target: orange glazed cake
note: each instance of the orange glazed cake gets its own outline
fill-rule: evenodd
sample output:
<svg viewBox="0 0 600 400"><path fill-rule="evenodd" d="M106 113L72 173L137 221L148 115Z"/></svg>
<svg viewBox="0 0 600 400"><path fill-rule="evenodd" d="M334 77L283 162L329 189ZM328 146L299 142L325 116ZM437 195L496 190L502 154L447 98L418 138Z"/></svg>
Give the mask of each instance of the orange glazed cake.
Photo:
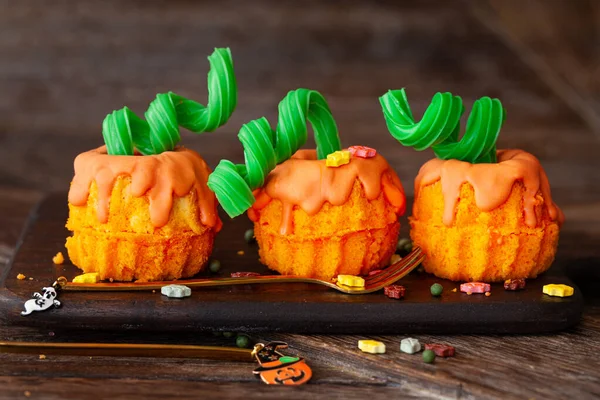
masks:
<svg viewBox="0 0 600 400"><path fill-rule="evenodd" d="M336 125L326 101L320 93L307 89L298 89L288 93L279 105L279 117L277 128L273 131L265 118L252 121L242 127L238 136L244 147L245 164L235 165L227 160L222 160L209 177L209 186L216 194L220 204L232 218L247 212L255 227L254 232L259 248L260 260L270 268L283 274L330 280L340 274L359 275L386 266L396 249L399 226L398 218L405 211L405 196L400 180L384 158L371 148L356 145L342 150ZM299 150L307 140L307 121L312 124L316 145L316 150Z"/></svg>
<svg viewBox="0 0 600 400"><path fill-rule="evenodd" d="M276 167L269 175L264 186L256 191L256 202L248 212L250 218L254 221L255 233L262 262L282 274L312 277L328 280L340 274L363 275L387 265L396 248L399 229L398 217L404 212L405 200L403 189L397 176L382 156L378 155L372 158L351 158L350 163L334 168L326 167L326 160L317 160L315 150L300 150L289 160Z"/></svg>
<svg viewBox="0 0 600 400"><path fill-rule="evenodd" d="M485 281L489 282L520 278L534 278L549 268L554 259L558 242L559 229L564 216L552 200L547 177L538 160L530 154L519 150L498 150L498 164L472 164L456 160L431 160L422 167L415 181L415 200L411 219L411 237L415 245L420 246L427 256L424 266L427 271L439 277L457 281Z"/></svg>
<svg viewBox="0 0 600 400"><path fill-rule="evenodd" d="M461 98L450 93L436 93L420 122L414 122L404 89L389 92L380 99L390 133L402 144L420 150L431 147L437 157L423 165L415 181L415 199L410 224L413 243L421 248L427 257L423 263L425 270L439 277L457 281L479 281L490 282L521 278L534 278L549 268L555 258L560 228L565 217L552 200L548 179L538 159L523 150L496 150L496 141L505 117L505 112L499 100L484 97L475 101L463 136L459 139L460 119L464 111Z"/></svg>
<svg viewBox="0 0 600 400"><path fill-rule="evenodd" d="M236 106L237 92L230 49L216 49L209 57L210 69L208 73L209 101L207 106L169 92L160 94L150 104L143 120L126 107L108 114L103 122L102 133L106 145L78 155L75 160L75 173L69 192L69 217L66 225L73 235L67 239L66 246L72 263L87 273L97 272L100 280L137 281L171 280L190 277L204 269L212 251L214 239L221 226L217 211L217 198L207 185L210 169L198 153L177 145L180 139L179 125L195 133L212 131L227 122Z"/></svg>
<svg viewBox="0 0 600 400"><path fill-rule="evenodd" d="M191 277L204 268L211 253L215 234L221 227L216 208L216 198L206 185L210 171L203 159L194 151L180 147L172 151L150 156L107 156L105 146L78 156L75 161L75 174L69 194L69 218L66 226L74 234L67 239L66 245L71 261L85 272L98 272L101 279L153 281Z"/></svg>

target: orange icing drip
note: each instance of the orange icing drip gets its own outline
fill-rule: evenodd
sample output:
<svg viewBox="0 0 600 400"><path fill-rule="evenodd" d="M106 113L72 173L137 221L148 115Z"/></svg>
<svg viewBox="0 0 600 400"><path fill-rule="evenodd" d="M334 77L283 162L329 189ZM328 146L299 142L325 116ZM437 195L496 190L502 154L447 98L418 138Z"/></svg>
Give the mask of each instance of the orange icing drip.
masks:
<svg viewBox="0 0 600 400"><path fill-rule="evenodd" d="M455 216L455 208L460 196L460 189L463 183L468 182L474 187L476 205L483 211L490 211L502 205L508 198L516 181L522 181L526 189L526 193L523 200L525 221L528 226L535 227L538 221L534 208L538 201L536 195L541 192L550 217L560 225L564 222L564 214L552 200L548 178L539 161L536 157L522 150L499 150L497 153L498 163L490 163L473 164L453 159L449 160L432 159L422 166L415 180L415 197L418 196L420 188L434 183L441 179L442 190L444 197L444 210L443 223L448 226L452 224Z"/></svg>
<svg viewBox="0 0 600 400"><path fill-rule="evenodd" d="M292 211L296 205L310 215L314 215L321 209L325 202L329 202L333 207L343 205L348 199L352 191L356 178L361 182L368 200L374 200L383 192L386 199L396 209L397 215L403 215L406 206L404 191L399 178L383 157L379 155L369 158L352 157L350 163L336 168L326 167L326 160L317 160L316 150L299 150L293 157L278 166L269 174L263 187L254 192L256 201L247 214L252 221L257 221L259 216L258 211L266 206L273 199L277 199L283 202L283 218L280 229L281 235L292 233Z"/></svg>
<svg viewBox="0 0 600 400"><path fill-rule="evenodd" d="M220 230L221 222L218 217L216 197L206 184L210 171L206 163L196 152L179 146L173 151L164 152L157 155L116 156L107 154L106 147L102 147L77 155L74 163L75 173L68 196L69 203L76 206L86 206L91 183L95 181L98 187L98 199L97 218L102 223L108 222L109 203L114 183L118 176L126 175L132 178L130 189L133 197L140 197L147 194L149 198L149 210L152 223L155 227L160 228L168 223L173 202L173 195L183 197L195 189L202 225Z"/></svg>

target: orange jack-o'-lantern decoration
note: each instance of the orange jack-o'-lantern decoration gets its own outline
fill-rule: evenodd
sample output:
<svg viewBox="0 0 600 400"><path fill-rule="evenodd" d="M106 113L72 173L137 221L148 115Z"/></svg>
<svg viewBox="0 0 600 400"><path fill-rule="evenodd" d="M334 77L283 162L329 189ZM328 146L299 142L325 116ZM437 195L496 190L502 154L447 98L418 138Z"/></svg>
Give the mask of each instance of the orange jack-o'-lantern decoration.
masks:
<svg viewBox="0 0 600 400"><path fill-rule="evenodd" d="M305 362L303 358L286 356L278 352L277 349L287 348L287 344L283 342L273 342L266 345L257 344L253 353L258 361L260 366L254 370L254 374L258 375L264 383L276 385L300 385L305 383L311 379L312 375L312 370Z"/></svg>

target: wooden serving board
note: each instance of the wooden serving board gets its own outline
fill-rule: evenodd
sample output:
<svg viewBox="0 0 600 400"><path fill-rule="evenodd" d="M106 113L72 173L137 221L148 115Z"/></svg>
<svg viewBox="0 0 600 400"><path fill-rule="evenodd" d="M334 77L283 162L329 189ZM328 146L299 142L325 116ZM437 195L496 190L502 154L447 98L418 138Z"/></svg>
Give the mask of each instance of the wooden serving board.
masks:
<svg viewBox="0 0 600 400"><path fill-rule="evenodd" d="M50 329L127 330L152 331L270 331L308 333L362 333L393 334L414 332L443 333L528 333L562 330L579 322L584 301L579 289L575 287L575 295L567 298L550 297L542 294L542 285L550 283L562 283L575 286L563 273L564 268L557 264L547 273L535 280L528 281L526 290L515 292L504 291L501 284L493 284L491 297L451 292L458 284L415 271L399 282L407 288L404 300L389 299L381 292L365 295L346 295L318 285L297 284L248 285L194 290L191 297L183 299L170 299L157 292L64 292L60 294L61 308L20 316L23 304L33 293L50 284L61 275L70 279L81 272L67 261L61 266L54 265L50 259L60 250L65 254L64 242L69 233L64 227L68 212L65 193L48 197L33 211L12 262L0 276L0 318L4 323ZM252 226L246 217L234 219L223 218L225 226L217 238L213 256L221 261L222 267L219 275L226 276L235 271L253 271L266 274L270 271L258 261L257 247L244 242L244 231ZM444 294L439 298L431 297L428 287L436 281L444 285ZM19 272L34 280L16 280ZM402 235L407 236L407 226L403 221ZM243 249L244 255L236 254Z"/></svg>

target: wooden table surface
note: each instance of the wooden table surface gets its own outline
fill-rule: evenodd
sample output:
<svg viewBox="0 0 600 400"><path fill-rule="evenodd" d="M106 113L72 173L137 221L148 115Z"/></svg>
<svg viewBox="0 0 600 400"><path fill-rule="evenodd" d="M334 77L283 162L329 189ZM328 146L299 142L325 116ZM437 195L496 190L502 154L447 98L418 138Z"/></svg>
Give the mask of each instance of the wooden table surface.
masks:
<svg viewBox="0 0 600 400"><path fill-rule="evenodd" d="M380 337L393 351L378 357L358 352L355 336L263 334L252 338L263 341L278 339L290 342L291 352L305 356L315 371L311 384L294 389L265 387L251 375L252 364L196 360L50 356L43 360L35 356L0 354L0 398L146 398L174 396L181 398L312 398L316 395L351 398L402 396L410 398L589 398L600 397L600 273L600 189L597 176L600 165L600 3L594 0L496 0L403 2L387 1L258 1L254 2L56 1L49 7L37 2L1 0L0 27L0 269L8 263L30 208L47 192L67 189L72 173L72 161L76 154L101 144L101 121L107 112L126 105L141 114L157 92L170 91L205 102L207 56L215 46L231 46L240 90L237 110L228 125L217 132L198 137L184 132L183 143L199 151L213 167L224 156L241 162L242 152L235 134L240 124L263 115L274 122L278 103L288 90L304 86L323 92L338 122L343 145L362 144L376 147L398 171L409 195L418 167L432 155L402 148L387 133L377 98L388 89L405 87L418 116L436 91L450 91L463 97L469 107L475 98L486 95L502 98L508 117L498 146L522 148L536 154L547 170L555 199L566 215L558 256L570 264L569 273L583 292L587 302L581 325L560 334L523 336L413 335L422 341L454 344L458 356L429 365L396 350L403 335ZM125 332L50 332L0 326L0 340L101 341L231 344L228 339L193 335L137 335Z"/></svg>

